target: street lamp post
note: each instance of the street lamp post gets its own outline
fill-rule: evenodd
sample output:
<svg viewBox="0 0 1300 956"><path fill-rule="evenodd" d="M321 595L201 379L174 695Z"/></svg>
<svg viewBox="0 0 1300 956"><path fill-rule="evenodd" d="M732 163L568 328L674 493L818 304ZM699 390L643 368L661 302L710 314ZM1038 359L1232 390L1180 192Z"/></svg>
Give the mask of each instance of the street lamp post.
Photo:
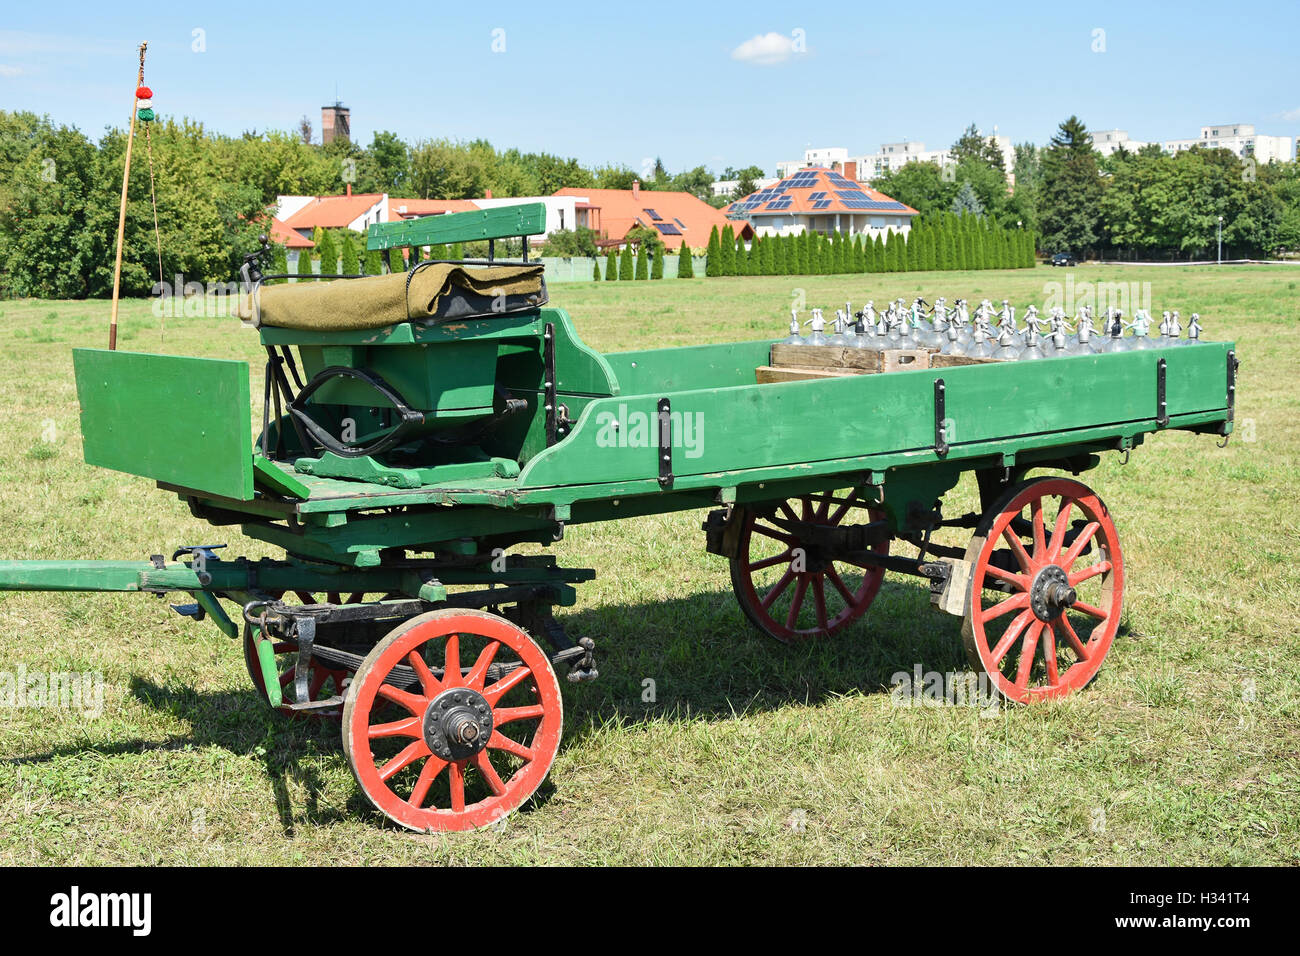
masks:
<svg viewBox="0 0 1300 956"><path fill-rule="evenodd" d="M1217 256L1217 264L1222 265L1222 245L1221 230L1222 228L1223 216L1219 215L1217 218L1217 227L1216 227L1218 251Z"/></svg>

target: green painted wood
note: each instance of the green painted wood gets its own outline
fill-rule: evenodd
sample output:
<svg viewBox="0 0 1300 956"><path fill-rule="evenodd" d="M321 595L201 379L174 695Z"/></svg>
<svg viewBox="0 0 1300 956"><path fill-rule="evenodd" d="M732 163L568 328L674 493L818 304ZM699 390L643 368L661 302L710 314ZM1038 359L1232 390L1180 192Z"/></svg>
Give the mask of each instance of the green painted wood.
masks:
<svg viewBox="0 0 1300 956"><path fill-rule="evenodd" d="M617 353L606 353L605 357L620 385L622 394L636 395L695 389L755 385L755 367L768 364L772 339L687 347L675 347Z"/></svg>
<svg viewBox="0 0 1300 956"><path fill-rule="evenodd" d="M302 500L310 497L310 489L296 477L259 455L255 455L253 459L255 484L269 489L282 495Z"/></svg>
<svg viewBox="0 0 1300 956"><path fill-rule="evenodd" d="M669 392L674 428L673 475L728 474L775 466L807 471L815 462L888 453L907 455L915 462L934 461L934 380L946 380L950 445L979 445L982 453L1069 442L1071 433L1100 426L1153 420L1156 416L1156 362L1163 357L1168 361L1167 392L1170 416L1226 409L1226 344L1209 343L1170 349L842 377L830 379ZM521 489L630 481L657 475L656 394L598 399L587 406L569 438L534 457L520 474Z"/></svg>
<svg viewBox="0 0 1300 956"><path fill-rule="evenodd" d="M537 235L545 232L546 210L544 203L525 204L425 217L397 222L373 224L367 232L367 250L380 250L398 247L446 244Z"/></svg>
<svg viewBox="0 0 1300 956"><path fill-rule="evenodd" d="M283 345L328 345L357 346L403 345L460 341L466 339L526 338L540 336L543 322L541 312L555 310L531 310L488 317L480 317L432 323L404 322L380 329L336 331L301 330L263 326L258 329L262 344Z"/></svg>
<svg viewBox="0 0 1300 956"><path fill-rule="evenodd" d="M140 575L152 566L146 562L134 561L0 561L0 591L138 591L140 587Z"/></svg>
<svg viewBox="0 0 1300 956"><path fill-rule="evenodd" d="M248 366L247 362L92 349L73 349L73 355L83 438L84 458L86 463L241 500L252 500L254 479Z"/></svg>

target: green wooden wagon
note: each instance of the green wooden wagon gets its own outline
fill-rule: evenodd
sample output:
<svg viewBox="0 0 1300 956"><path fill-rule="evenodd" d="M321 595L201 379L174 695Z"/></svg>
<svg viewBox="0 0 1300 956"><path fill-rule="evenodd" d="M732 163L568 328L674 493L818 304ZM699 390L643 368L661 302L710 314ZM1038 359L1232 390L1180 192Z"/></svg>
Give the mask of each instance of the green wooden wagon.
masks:
<svg viewBox="0 0 1300 956"><path fill-rule="evenodd" d="M414 830L456 830L491 824L529 798L549 771L561 738L562 706L557 670L573 682L597 677L591 639L571 640L553 614L594 571L510 552L515 545L553 543L570 525L702 508L704 546L728 561L739 606L757 629L786 644L836 633L867 613L887 570L920 577L937 609L959 616L970 660L1004 698L1023 703L1078 691L1096 674L1120 625L1124 569L1117 528L1101 497L1076 478L1108 451L1128 452L1153 433L1174 429L1226 436L1233 425L1236 358L1231 344L1209 342L1138 351L756 385L755 369L768 363L772 340L603 354L582 343L566 311L548 307L540 264L417 262L403 275L269 285L249 260L247 313L268 356L261 428L249 429L249 368L245 362L81 349L74 356L87 463L153 478L203 519L284 549L282 560L229 558L215 546L188 546L147 561L0 561L0 590L188 592L194 601L177 608L242 641L251 679L270 706L288 715L341 718L344 750L365 795L389 818ZM371 249L524 237L542 232L544 208L524 206L371 227ZM947 516L941 502L966 470L978 477L981 513ZM149 430L129 424L143 406L199 406L201 413L152 418ZM931 535L943 527L970 531L966 548L938 545Z"/></svg>

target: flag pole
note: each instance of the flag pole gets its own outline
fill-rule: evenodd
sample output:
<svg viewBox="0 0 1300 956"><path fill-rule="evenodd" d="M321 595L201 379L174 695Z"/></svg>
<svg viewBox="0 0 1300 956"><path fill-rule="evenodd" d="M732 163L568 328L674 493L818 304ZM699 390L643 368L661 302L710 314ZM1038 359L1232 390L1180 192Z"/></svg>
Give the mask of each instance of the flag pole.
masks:
<svg viewBox="0 0 1300 956"><path fill-rule="evenodd" d="M133 91L133 104L125 156L125 161L118 224L108 349L115 350L117 335L119 297L129 179L133 141L138 107L138 97ZM139 46L139 67L136 87L137 91L143 84L144 62L147 45L147 41Z"/></svg>

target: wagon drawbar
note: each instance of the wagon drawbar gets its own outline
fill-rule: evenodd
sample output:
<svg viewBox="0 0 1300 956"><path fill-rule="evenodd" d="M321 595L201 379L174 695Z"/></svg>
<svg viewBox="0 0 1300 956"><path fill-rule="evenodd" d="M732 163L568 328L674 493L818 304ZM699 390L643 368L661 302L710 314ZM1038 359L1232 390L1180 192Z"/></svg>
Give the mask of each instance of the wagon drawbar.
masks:
<svg viewBox="0 0 1300 956"><path fill-rule="evenodd" d="M1030 703L1081 689L1101 668L1122 617L1124 561L1114 515L1080 478L1108 451L1129 452L1152 434L1171 429L1226 436L1233 430L1237 361L1232 344L1182 341L1106 353L1060 354L1042 361L941 362L923 347L898 365L882 332L881 359L808 375L781 373L781 342L759 341L605 354L583 344L566 312L549 306L542 268L526 261L419 262L420 246L536 235L544 230L544 207L537 204L372 226L370 248L412 248L405 274L279 285L248 257L246 314L267 353L260 430L251 432L248 363L89 349L73 351L86 462L154 479L200 518L283 549L283 559L228 558L222 545L185 545L143 561L0 561L0 589L188 593L173 609L240 640L256 692L285 716L341 720L343 747L361 789L385 816L412 830L460 830L493 823L528 799L549 771L563 732L559 673L574 682L598 676L593 640L571 638L554 615L595 572L509 551L517 545L554 543L573 525L681 510L705 509L704 547L727 561L741 611L760 632L787 644L837 633L865 615L889 570L921 578L937 608L960 617L968 657L1006 699ZM978 481L980 513L946 515L942 499L968 470ZM946 527L970 532L966 548L940 545L931 536ZM147 430L127 424L152 408Z"/></svg>

